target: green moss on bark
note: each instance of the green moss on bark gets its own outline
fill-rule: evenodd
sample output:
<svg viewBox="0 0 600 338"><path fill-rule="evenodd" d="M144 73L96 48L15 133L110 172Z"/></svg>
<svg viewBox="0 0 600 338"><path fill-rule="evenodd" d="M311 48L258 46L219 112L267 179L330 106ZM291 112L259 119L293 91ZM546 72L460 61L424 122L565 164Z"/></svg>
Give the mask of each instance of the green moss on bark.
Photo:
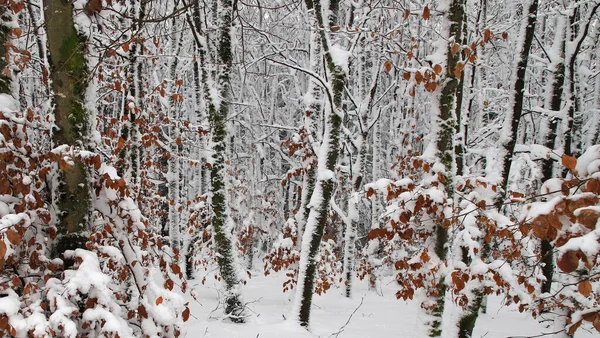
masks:
<svg viewBox="0 0 600 338"><path fill-rule="evenodd" d="M88 132L88 116L84 104L88 75L87 65L85 55L85 39L76 32L73 22L72 4L68 2L59 0L46 0L44 15L46 19L47 40L51 70L52 87L54 94L55 123L57 128L52 136L55 146L64 144L80 148L85 146ZM90 196L87 178L87 170L84 164L76 160L74 167L61 172L61 182L59 188L60 195L58 205L60 211L58 229L58 235L53 251L56 257L60 255L65 251L85 247L88 218L90 207Z"/></svg>

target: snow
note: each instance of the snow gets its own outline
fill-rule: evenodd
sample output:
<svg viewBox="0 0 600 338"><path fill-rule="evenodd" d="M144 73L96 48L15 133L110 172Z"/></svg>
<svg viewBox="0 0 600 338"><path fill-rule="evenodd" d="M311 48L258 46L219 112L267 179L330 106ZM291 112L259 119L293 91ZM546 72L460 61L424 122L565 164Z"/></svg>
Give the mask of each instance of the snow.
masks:
<svg viewBox="0 0 600 338"><path fill-rule="evenodd" d="M349 73L349 59L352 54L341 46L337 44L335 44L330 47L330 54L335 65L343 69L345 73Z"/></svg>
<svg viewBox="0 0 600 338"><path fill-rule="evenodd" d="M204 285L198 282L193 282L199 302L189 298L192 317L184 326L182 337L213 337L308 338L315 337L366 338L371 337L375 338L392 337L419 338L423 337L419 332L425 319L417 301L407 302L395 299L396 283L389 277L382 281L381 295L369 290L366 279L353 281L353 298L342 297L342 289L333 288L323 295L313 295L313 304L310 331L305 330L288 317L294 294L280 292L282 283L287 279L283 274L272 274L266 277L257 271L245 287L244 291L250 315L246 324L235 324L221 321L219 310L214 311L220 298L219 283L210 276ZM511 336L531 336L551 331L545 328L529 315L519 312L516 306L504 306L502 296L489 296L488 301L487 313L480 315L473 334L473 338L503 338ZM584 338L593 337L594 333L578 330L574 338ZM449 315L443 320L451 321Z"/></svg>
<svg viewBox="0 0 600 338"><path fill-rule="evenodd" d="M578 158L576 168L578 174L583 177L587 176L599 171L600 163L600 145L595 145L590 147Z"/></svg>
<svg viewBox="0 0 600 338"><path fill-rule="evenodd" d="M3 112L11 113L17 111L19 111L19 103L10 95L2 93L0 93L0 111Z"/></svg>
<svg viewBox="0 0 600 338"><path fill-rule="evenodd" d="M101 175L108 174L109 176L112 180L116 180L120 179L120 178L117 173L116 169L112 166L102 163L100 168L99 170L99 174Z"/></svg>

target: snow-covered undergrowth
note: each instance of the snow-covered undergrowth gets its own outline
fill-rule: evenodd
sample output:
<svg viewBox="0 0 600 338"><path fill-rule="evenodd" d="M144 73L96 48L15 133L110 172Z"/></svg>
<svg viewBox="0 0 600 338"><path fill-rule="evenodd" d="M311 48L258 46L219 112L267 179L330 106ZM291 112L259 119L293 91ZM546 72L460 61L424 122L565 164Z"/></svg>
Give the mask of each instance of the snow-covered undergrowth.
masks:
<svg viewBox="0 0 600 338"><path fill-rule="evenodd" d="M421 338L418 333L421 322L419 305L417 301L406 302L395 299L396 286L394 280L384 280L376 291L369 291L366 279L362 281L356 280L352 299L343 297L342 289L333 288L324 295L314 295L310 331L287 319L292 308L293 292L281 293L281 286L287 277L281 273L265 276L261 274L253 276L247 283L243 290L249 316L246 324L237 324L222 320L222 310L217 308L221 298L220 283L210 276L203 285L197 281L192 282L198 302L190 299L191 318L184 326L182 337L192 338L201 337L228 338L281 338L337 337L344 338L379 338L390 337ZM499 338L514 337L525 338L555 331L552 327L546 328L527 314L519 313L516 306L503 306L502 297L492 296L488 299L487 313L480 315L473 334L473 338ZM575 338L595 337L595 333L586 326L576 332Z"/></svg>

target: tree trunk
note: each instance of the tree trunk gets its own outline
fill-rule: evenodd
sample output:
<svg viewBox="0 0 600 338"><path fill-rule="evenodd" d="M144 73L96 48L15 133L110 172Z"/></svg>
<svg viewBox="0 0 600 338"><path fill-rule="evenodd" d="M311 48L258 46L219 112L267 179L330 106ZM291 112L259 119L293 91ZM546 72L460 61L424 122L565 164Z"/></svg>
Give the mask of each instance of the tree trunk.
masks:
<svg viewBox="0 0 600 338"><path fill-rule="evenodd" d="M576 19L579 15L579 11L576 7L571 17L571 29L573 33L573 41L575 48L567 58L568 60L569 85L568 102L569 109L567 119L567 127L565 131L565 138L564 153L569 156L578 157L582 151L581 147L582 139L580 135L582 130L583 118L580 113L576 90L576 62L578 55L581 50L584 41L589 33L593 18L596 12L600 7L600 3L596 3L592 8L586 18L584 27L582 32L578 34Z"/></svg>
<svg viewBox="0 0 600 338"><path fill-rule="evenodd" d="M373 106L375 94L377 89L379 77L378 68L376 71L375 78L370 90L364 107L359 107L360 115L359 127L360 133L360 138L357 142L357 154L351 171L352 179L352 189L350 197L348 201L348 218L350 224L346 224L343 269L343 275L345 279L345 297L351 297L352 285L352 278L354 270L355 253L355 249L358 225L360 218L359 212L360 192L362 185L364 168L364 164L367 152L368 130L368 118L371 114Z"/></svg>
<svg viewBox="0 0 600 338"><path fill-rule="evenodd" d="M55 146L66 144L72 147L84 148L87 142L88 126L88 117L84 107L85 93L89 76L85 56L85 41L76 31L73 25L72 3L59 0L45 0L44 15L46 19L47 43L51 61L51 69L52 88L54 92L55 123L58 129L53 136L53 141ZM58 205L60 212L57 238L54 250L55 255L59 255L66 250L73 250L77 248L84 248L87 240L86 232L88 221L87 217L90 209L90 195L85 165L75 159L75 166L71 169L62 172L62 181L59 187L60 195Z"/></svg>
<svg viewBox="0 0 600 338"><path fill-rule="evenodd" d="M554 44L558 60L553 60L554 66L553 78L550 84L550 95L547 104L551 113L546 124L546 133L543 141L545 146L551 150L555 149L558 124L560 119L558 115L562 107L562 100L565 77L565 62L564 64L566 39L565 30L565 19L562 15L557 20L557 26ZM543 274L546 280L542 282L541 289L542 293L550 293L554 269L553 248L549 240L542 240L540 250L541 261L544 265L542 269ZM542 173L542 183L547 181L553 177L553 160L550 158L543 160Z"/></svg>
<svg viewBox="0 0 600 338"><path fill-rule="evenodd" d="M437 155L444 167L442 174L445 180L444 187L448 200L454 200L454 187L457 152L459 152L462 160L462 146L454 147L455 136L459 128L456 114L460 114L461 109L457 105L463 101L461 96L459 100L458 94L462 95L462 89L458 88L462 85L462 75L456 73L457 66L460 59L460 53L452 53L452 42L446 48L446 76L444 80L439 99L439 114L436 118L437 128L436 143ZM428 323L430 337L437 337L442 335L442 317L444 309L446 294L446 286L444 282L444 276L440 276L437 282L437 293L434 307L426 312L433 318ZM460 46L463 38L465 12L465 0L453 0L450 5L448 15L449 26L448 37ZM434 250L441 262L445 261L447 257L448 230L441 224L435 224L435 245Z"/></svg>
<svg viewBox="0 0 600 338"><path fill-rule="evenodd" d="M293 318L297 318L302 326L308 326L317 265L316 259L329 212L331 198L333 193L335 182L335 169L339 153L339 137L342 121L340 109L345 82L345 75L341 67L334 64L332 55L329 50L327 33L325 29L320 1L305 0L311 24L311 28L316 29L320 33L326 64L331 76L331 91L327 92L329 103L329 109L325 125L323 138L317 154L317 171L315 187L310 203L311 207L302 240L302 245L298 283L295 297Z"/></svg>
<svg viewBox="0 0 600 338"><path fill-rule="evenodd" d="M323 109L322 105L323 93L317 80L313 78L309 78L308 94L305 99L307 107L304 118L304 127L309 138L309 146L315 148L320 137L317 132L318 128L317 123L320 119ZM296 215L297 227L297 242L298 248L301 248L304 228L310 211L309 205L310 199L315 187L316 175L315 163L303 163L304 171L302 186L301 203L300 209ZM315 29L311 29L310 36L310 49L309 64L310 70L316 74L320 74L323 49L319 32ZM312 151L312 149L306 149L306 151ZM307 158L311 159L314 157L310 156Z"/></svg>
<svg viewBox="0 0 600 338"><path fill-rule="evenodd" d="M3 71L8 65L8 61L5 56L8 52L6 43L8 39L9 35L9 27L3 23L11 20L10 16L11 12L10 8L6 5L0 5L0 93L11 94L11 78L5 75Z"/></svg>
<svg viewBox="0 0 600 338"><path fill-rule="evenodd" d="M213 216L212 223L214 234L214 242L218 256L217 260L226 289L225 302L225 313L231 316L234 322L244 322L244 307L241 301L241 297L239 288L241 283L236 251L233 240L233 222L230 216L227 201L225 157L227 153L227 117L229 112L230 84L230 78L233 60L231 34L233 26L233 13L234 5L232 0L220 0L218 49L217 51L219 63L218 78L220 102L216 103L216 98L209 97L209 113L211 117L211 126L213 146L211 175L212 199ZM205 92L210 91L207 87Z"/></svg>
<svg viewBox="0 0 600 338"><path fill-rule="evenodd" d="M507 193L509 176L513 158L519 127L520 120L522 115L524 98L525 80L527 65L534 35L537 18L538 0L531 0L528 8L527 15L524 20L524 26L522 36L522 44L520 53L517 60L516 71L513 87L513 106L512 110L507 111L503 128L503 138L501 140L504 154L501 163L502 177L501 188L495 203L497 208L500 209L504 203L504 199Z"/></svg>
<svg viewBox="0 0 600 338"><path fill-rule="evenodd" d="M219 98L213 97L209 83L209 72L207 68L206 61L211 51L205 40L201 39L199 35L201 31L201 18L200 5L198 1L194 3L193 16L187 16L188 22L192 28L192 32L199 54L201 69L200 69L204 98L208 113L211 130L213 149L211 158L210 179L212 191L212 217L213 239L220 273L225 289L225 313L236 323L244 323L244 306L241 301L240 285L242 280L239 271L239 267L233 234L234 227L227 203L226 178L226 164L228 133L227 128L227 119L230 105L229 101L231 96L230 79L233 61L232 44L233 14L236 4L231 0L220 0L218 13L218 44L216 52L218 59L218 68L216 72Z"/></svg>

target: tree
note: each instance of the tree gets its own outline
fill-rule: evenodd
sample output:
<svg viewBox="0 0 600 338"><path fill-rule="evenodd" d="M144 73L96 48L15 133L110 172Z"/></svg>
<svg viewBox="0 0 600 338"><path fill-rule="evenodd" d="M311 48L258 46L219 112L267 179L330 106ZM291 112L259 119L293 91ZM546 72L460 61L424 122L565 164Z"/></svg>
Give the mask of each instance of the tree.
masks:
<svg viewBox="0 0 600 338"><path fill-rule="evenodd" d="M48 36L47 40L52 69L51 74L55 108L55 118L57 129L53 136L55 145L63 145L86 150L87 144L89 123L84 104L88 78L89 78L85 56L85 41L76 31L73 25L73 18L72 5L61 1L45 1L45 13ZM90 196L86 168L81 162L76 161L72 170L63 171L59 191L58 205L60 213L59 235L54 249L57 256L63 254L65 250L72 250L78 248L84 248L87 236L90 208Z"/></svg>
<svg viewBox="0 0 600 338"><path fill-rule="evenodd" d="M309 322L315 276L317 267L316 256L318 252L330 209L330 202L334 187L335 167L337 163L339 152L339 141L342 118L341 104L345 80L345 75L340 65L336 64L330 49L328 35L323 16L322 7L320 1L305 0L311 28L319 32L327 70L330 74L330 79L327 83L315 74L310 75L320 79L321 85L325 86L328 108L322 141L317 152L317 169L315 186L310 201L311 210L310 210L302 238L302 246L298 279L298 285L294 302L293 318L297 318L302 326L308 326Z"/></svg>
<svg viewBox="0 0 600 338"><path fill-rule="evenodd" d="M209 74L203 62L211 51L205 43L201 42L199 34L201 23L199 4L194 5L193 21L187 20L194 25L196 45L200 50L200 60L202 64L202 80L204 88L204 94L210 121L213 147L213 153L211 161L212 217L211 223L214 234L214 242L217 255L217 260L226 291L225 298L225 312L235 322L244 322L244 307L240 297L240 287L241 281L232 234L233 226L227 203L226 178L226 160L228 136L227 127L227 117L230 109L231 85L230 81L233 61L232 40L234 2L230 0L223 0L219 2L218 20L218 45L215 50L219 64L215 81L218 86L218 97L214 97L209 85Z"/></svg>

